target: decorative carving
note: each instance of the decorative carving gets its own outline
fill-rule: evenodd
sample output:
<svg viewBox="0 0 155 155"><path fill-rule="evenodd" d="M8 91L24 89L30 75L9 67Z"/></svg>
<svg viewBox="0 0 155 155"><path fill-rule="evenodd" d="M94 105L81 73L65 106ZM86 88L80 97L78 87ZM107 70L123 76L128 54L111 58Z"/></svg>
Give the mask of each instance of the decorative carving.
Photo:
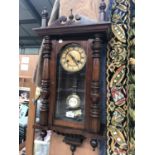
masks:
<svg viewBox="0 0 155 155"><path fill-rule="evenodd" d="M71 11L70 9L71 13L69 17L69 18L71 22L74 18L74 16L72 12L72 8Z"/></svg>
<svg viewBox="0 0 155 155"><path fill-rule="evenodd" d="M91 139L90 144L92 147L94 152L96 150L94 149L98 146L98 142L97 139Z"/></svg>
<svg viewBox="0 0 155 155"><path fill-rule="evenodd" d="M76 23L76 22L81 20L81 17L79 15L75 15L75 17L72 12L73 11L71 8L70 12L71 10L71 13L69 17L67 18L69 19L68 21L66 16L63 16L59 17L55 22L54 21L50 27L57 26L71 25Z"/></svg>
<svg viewBox="0 0 155 155"><path fill-rule="evenodd" d="M60 17L49 26L50 27L64 26L73 25L79 25L88 24L92 24L97 23L92 20L88 18L82 17L79 15L78 14L74 15L73 16L72 9L71 10L71 15L70 13L69 17L63 16Z"/></svg>
<svg viewBox="0 0 155 155"><path fill-rule="evenodd" d="M45 36L44 49L42 54L43 60L43 71L42 76L41 89L42 87L41 92L42 104L40 110L40 125L47 126L48 124L48 105L49 89L49 81L50 83L49 74L49 62L51 50L51 45L50 38L49 36Z"/></svg>
<svg viewBox="0 0 155 155"><path fill-rule="evenodd" d="M81 18L79 15L75 15L75 19L78 21L82 19Z"/></svg>
<svg viewBox="0 0 155 155"><path fill-rule="evenodd" d="M66 16L62 16L60 17L55 21L54 21L50 27L57 26L61 25L59 26L64 25L65 25L67 20L67 17Z"/></svg>
<svg viewBox="0 0 155 155"><path fill-rule="evenodd" d="M91 95L92 103L90 107L91 107L90 111L90 115L92 119L91 122L91 126L92 132L96 132L95 133L99 132L100 128L100 110L99 101L100 97L99 90L100 86L99 88L100 69L100 51L102 47L102 42L100 36L101 35L96 34L94 39L92 48L93 50L93 56L92 54L93 60L93 65L92 74L91 91Z"/></svg>
<svg viewBox="0 0 155 155"><path fill-rule="evenodd" d="M64 140L63 140L65 143L70 145L70 150L72 151L72 155L74 155L75 150L76 152L76 147L81 145L84 139L84 137L80 135L65 135Z"/></svg>

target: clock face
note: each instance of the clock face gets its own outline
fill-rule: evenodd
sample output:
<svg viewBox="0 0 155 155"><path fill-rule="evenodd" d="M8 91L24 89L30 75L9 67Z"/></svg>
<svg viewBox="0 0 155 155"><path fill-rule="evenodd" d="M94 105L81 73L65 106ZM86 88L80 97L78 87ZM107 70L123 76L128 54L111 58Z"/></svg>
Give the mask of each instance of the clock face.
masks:
<svg viewBox="0 0 155 155"><path fill-rule="evenodd" d="M86 54L83 48L82 48L78 45L73 44L75 45L70 45L65 48L62 52L60 59L60 62L62 66L64 69L65 70L69 72L75 72L79 71L85 66L86 60Z"/></svg>
<svg viewBox="0 0 155 155"><path fill-rule="evenodd" d="M68 108L74 108L72 109L77 108L80 106L80 99L78 95L74 94L70 95L67 97L66 103L68 106Z"/></svg>

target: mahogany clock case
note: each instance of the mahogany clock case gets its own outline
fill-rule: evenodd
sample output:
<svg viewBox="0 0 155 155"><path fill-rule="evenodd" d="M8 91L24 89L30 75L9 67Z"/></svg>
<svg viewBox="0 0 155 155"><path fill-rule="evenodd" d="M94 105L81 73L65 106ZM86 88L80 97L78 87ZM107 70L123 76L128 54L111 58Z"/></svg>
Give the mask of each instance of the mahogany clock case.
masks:
<svg viewBox="0 0 155 155"><path fill-rule="evenodd" d="M91 128L90 124L91 122L90 113L91 97L91 91L92 71L92 45L93 39L83 40L75 40L77 39L69 41L70 40L68 40L61 43L57 40L53 40L52 43L52 47L50 63L50 87L49 108L49 126L50 128L59 132L65 133L80 134L84 135L87 133L91 133ZM85 50L87 58L85 67L83 70L85 69L85 73L84 77L78 77L81 78L85 78L84 83L84 88L83 90L84 94L84 98L83 102L85 102L84 111L84 119L82 122L78 122L62 119L56 118L56 114L57 104L56 106L57 100L57 90L58 78L59 78L57 74L58 70L58 64L62 49L67 45L73 45L71 44L76 44L83 48ZM104 60L106 55L105 51L102 47L101 53L103 52L101 59L101 63L103 67L106 65ZM102 80L104 79L103 75L105 71L102 66L101 68L101 72ZM102 90L101 94L107 94L103 92L104 91L106 87L103 88L103 84L101 83L102 86L100 92ZM105 101L103 101L103 96L101 102L101 103L105 105ZM78 76L79 72L76 72L77 76ZM64 80L65 76L60 80ZM103 131L102 127L101 130Z"/></svg>
<svg viewBox="0 0 155 155"><path fill-rule="evenodd" d="M47 49L50 51L48 52L50 56L44 58L49 65L47 69L49 70L49 77L47 77L47 80L50 80L48 90L49 95L48 100L48 109L47 111L48 115L47 124L47 128L62 134L66 134L81 135L85 137L97 138L102 137L103 133L103 128L106 123L103 117L105 112L106 98L106 76L105 78L106 70L106 52L105 48L108 40L108 34L110 26L110 23L98 23L100 24L82 25L56 26L44 28L38 28L34 29L40 36L44 36L46 41L47 38L48 46L52 47ZM59 70L59 62L62 50L65 46L72 45L77 45L83 49L84 49L87 58L85 66L82 70L77 72L76 75L82 71L84 75L79 78L84 78L83 82L84 82L84 86L77 88L83 92L83 96L82 102L84 102L84 115L82 121L76 121L68 119L61 117L57 117L57 102L59 89L58 88L58 81L60 75L58 74ZM43 74L47 68L43 67Z"/></svg>

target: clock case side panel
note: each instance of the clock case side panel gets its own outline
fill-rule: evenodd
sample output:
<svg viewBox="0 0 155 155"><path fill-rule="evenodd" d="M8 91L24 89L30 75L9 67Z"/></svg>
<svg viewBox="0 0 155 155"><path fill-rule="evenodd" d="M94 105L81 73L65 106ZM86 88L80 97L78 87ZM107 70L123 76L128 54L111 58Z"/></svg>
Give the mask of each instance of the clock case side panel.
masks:
<svg viewBox="0 0 155 155"><path fill-rule="evenodd" d="M51 43L52 41L53 47L51 52L50 67L50 88L49 103L49 120L48 122L49 130L53 124L53 122L55 111L54 112L55 106L55 102L56 98L55 100L56 94L56 61L55 63L56 59L56 40L52 40Z"/></svg>
<svg viewBox="0 0 155 155"><path fill-rule="evenodd" d="M79 130L83 130L83 132L88 132L90 131L89 112L91 99L90 98L90 89L92 73L92 51L91 47L92 43L92 40L82 40L84 41L74 40L71 41L67 40L62 42L64 43L58 43L58 40L53 40L52 42L53 46L51 58L50 67L52 71L51 70L50 79L51 79L50 86L50 93L49 112L49 128L53 129L54 131L57 127L61 130L65 132L66 130L65 131L64 127L69 127L68 130L72 131L73 134L78 134L79 132ZM80 45L85 51L87 56L86 68L85 83L85 113L84 124L79 123L69 122L61 120L57 120L55 117L56 111L56 101L57 83L56 75L57 69L57 57L63 46L67 45L65 44L69 44L71 43L76 43Z"/></svg>

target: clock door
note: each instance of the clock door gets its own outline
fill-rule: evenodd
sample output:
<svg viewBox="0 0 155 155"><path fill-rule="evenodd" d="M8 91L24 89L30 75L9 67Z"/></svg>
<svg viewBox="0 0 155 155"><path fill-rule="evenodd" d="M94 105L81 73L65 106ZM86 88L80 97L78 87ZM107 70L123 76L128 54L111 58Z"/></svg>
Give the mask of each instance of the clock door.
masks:
<svg viewBox="0 0 155 155"><path fill-rule="evenodd" d="M85 101L86 101L85 97L85 93L86 67L86 63L87 57L86 52L83 47L82 47L78 44L73 43L69 43L61 48L58 54L57 59L57 68L56 75L57 79L56 98L56 109L55 118L58 120L63 120L63 121L79 123L83 124L85 116Z"/></svg>

